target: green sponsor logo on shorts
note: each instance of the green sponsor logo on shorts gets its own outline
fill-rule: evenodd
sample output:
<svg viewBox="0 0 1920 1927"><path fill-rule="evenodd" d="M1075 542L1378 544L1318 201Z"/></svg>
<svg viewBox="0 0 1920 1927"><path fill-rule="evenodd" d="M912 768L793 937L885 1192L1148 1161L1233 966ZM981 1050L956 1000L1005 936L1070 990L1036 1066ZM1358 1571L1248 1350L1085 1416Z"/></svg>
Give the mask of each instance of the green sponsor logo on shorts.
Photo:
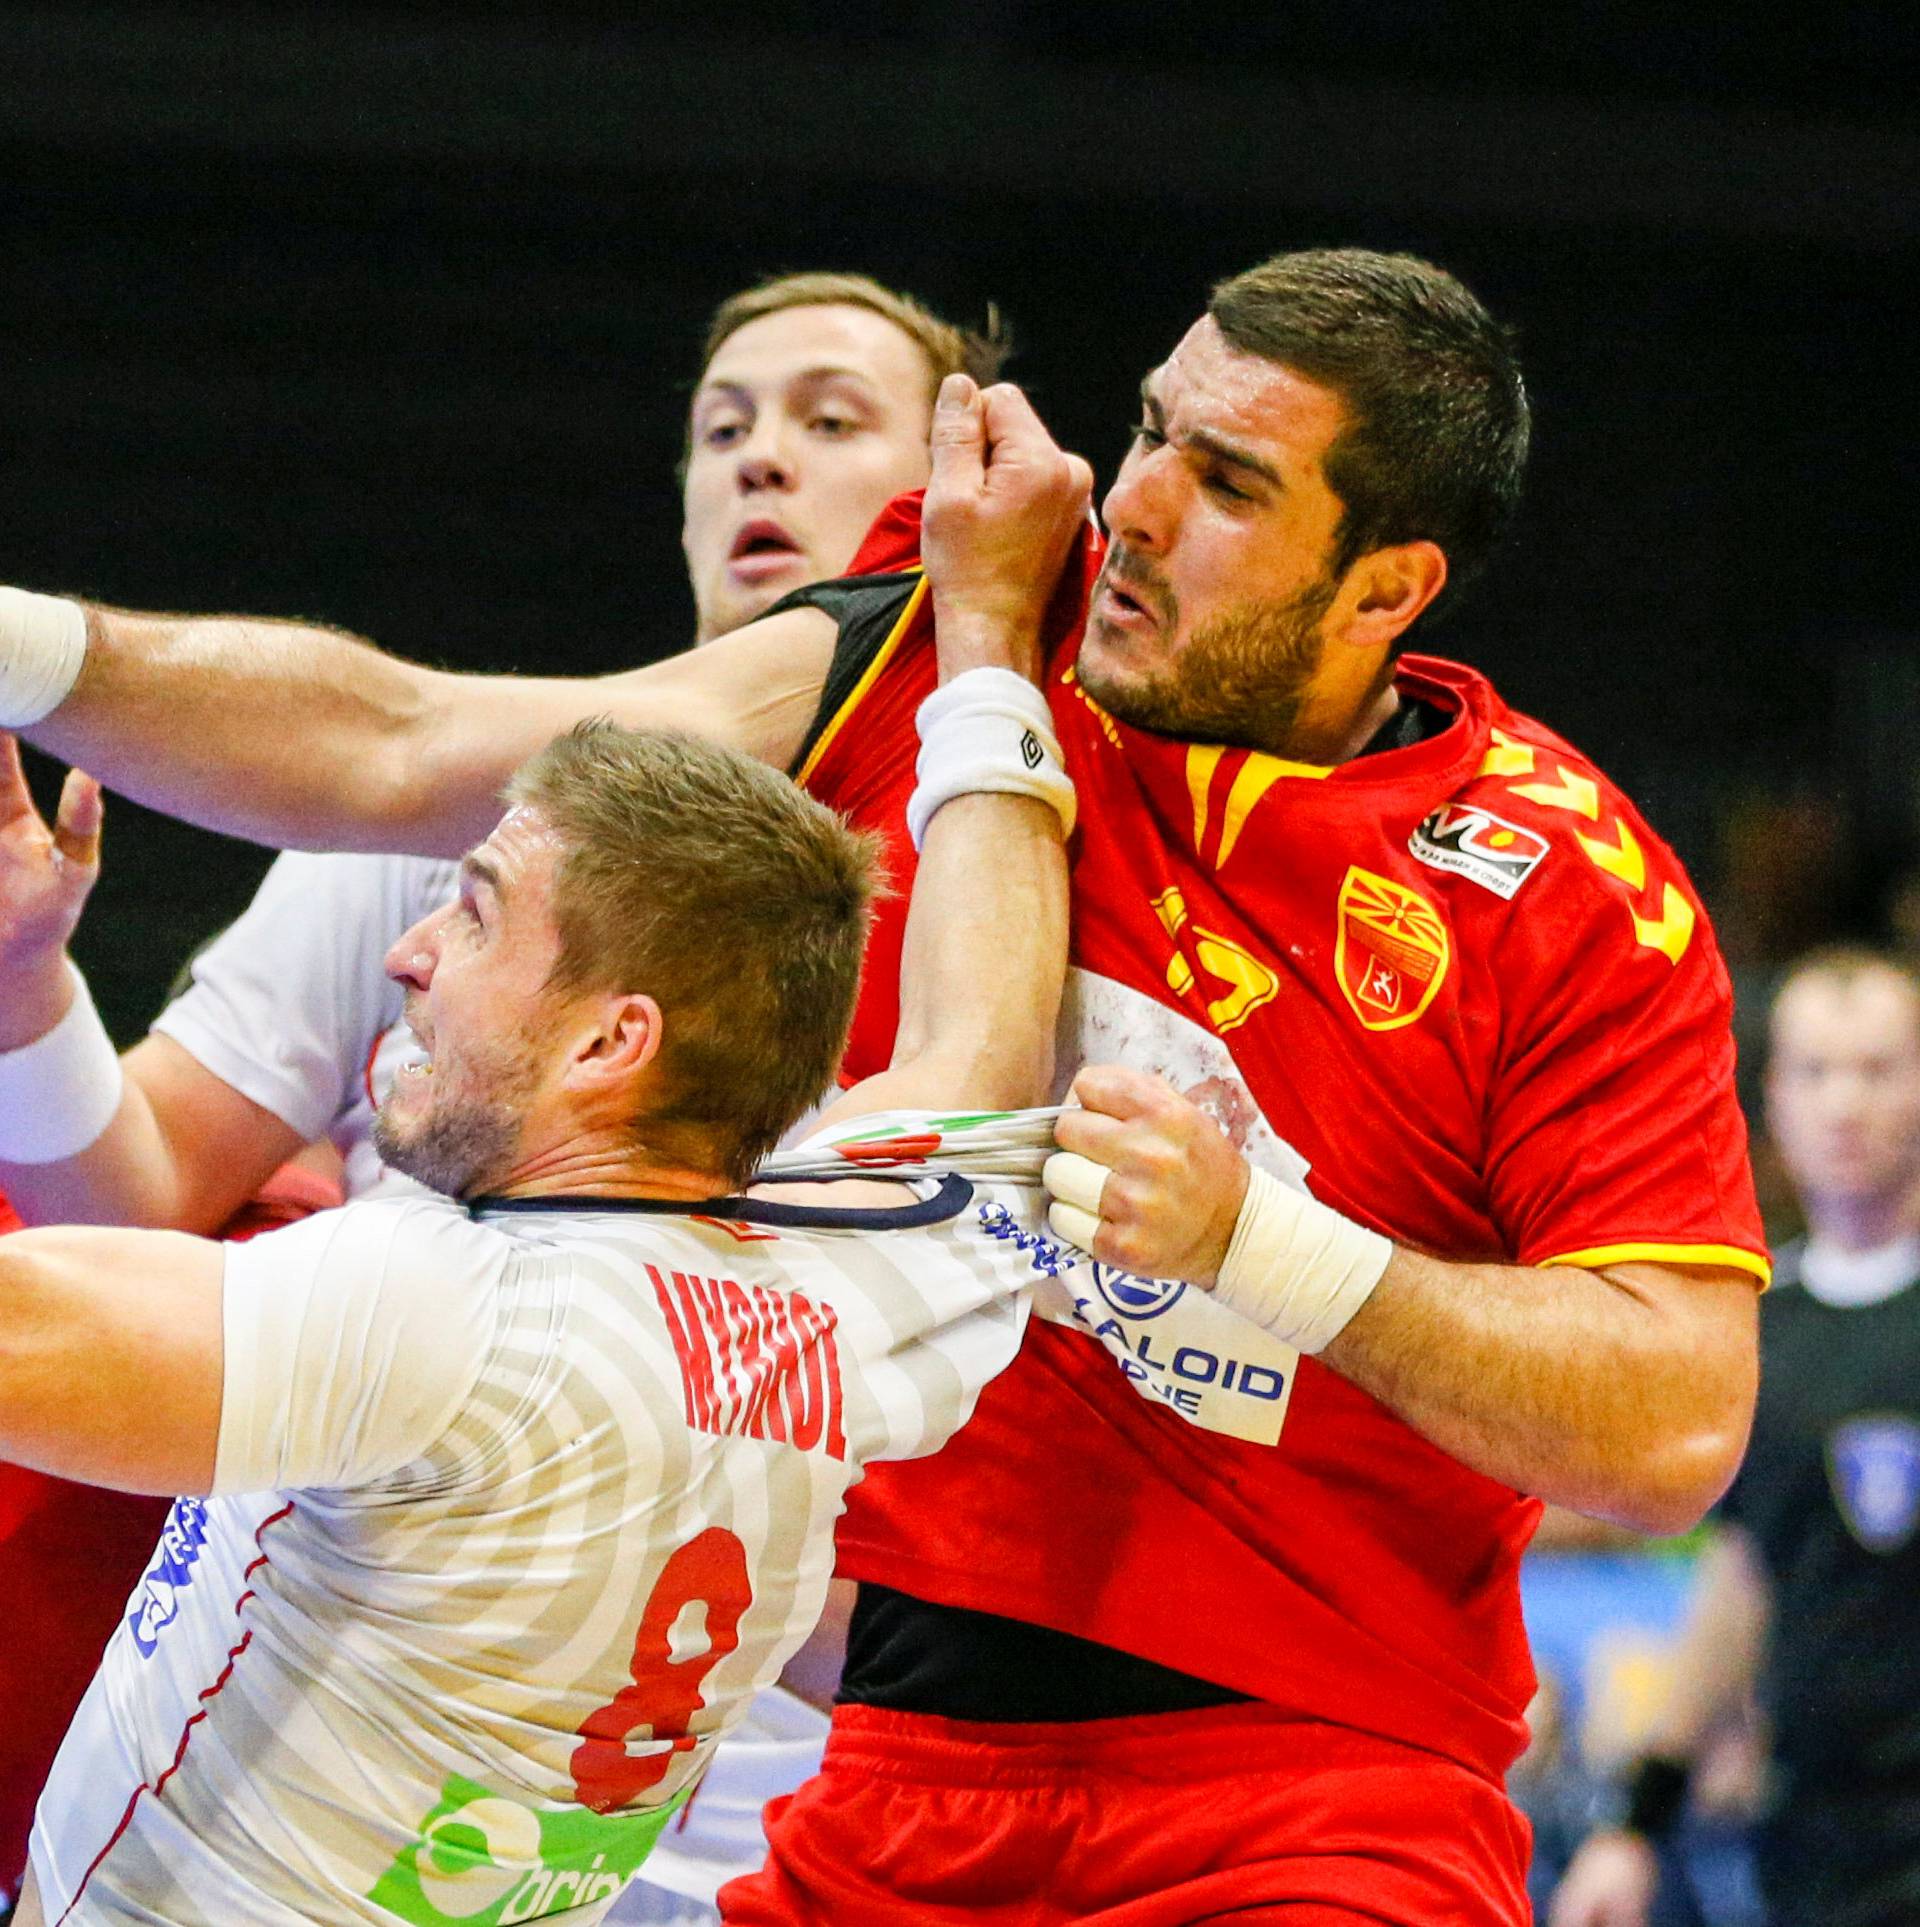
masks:
<svg viewBox="0 0 1920 1927"><path fill-rule="evenodd" d="M573 1806L539 1809L506 1798L457 1775L446 1782L439 1803L423 1818L418 1839L402 1850L366 1897L412 1927L505 1927L611 1899L624 1888L692 1789L662 1807L638 1814L607 1817Z"/></svg>

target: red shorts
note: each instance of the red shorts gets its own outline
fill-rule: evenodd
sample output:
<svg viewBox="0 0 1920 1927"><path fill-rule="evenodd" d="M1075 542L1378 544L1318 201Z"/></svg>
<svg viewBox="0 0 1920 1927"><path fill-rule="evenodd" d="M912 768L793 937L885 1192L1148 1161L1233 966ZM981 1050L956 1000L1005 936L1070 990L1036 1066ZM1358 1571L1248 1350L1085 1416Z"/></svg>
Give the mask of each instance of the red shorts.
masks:
<svg viewBox="0 0 1920 1927"><path fill-rule="evenodd" d="M987 1725L853 1707L837 1708L820 1775L765 1809L770 1852L764 1870L723 1887L719 1905L728 1927L898 1927L918 1923L979 1927L1162 1927L1225 1919L1238 1926L1343 1927L1362 1922L1417 1927L1525 1927L1529 1828L1498 1787L1441 1756L1324 1724L1289 1719L1260 1704L1065 1725Z"/></svg>

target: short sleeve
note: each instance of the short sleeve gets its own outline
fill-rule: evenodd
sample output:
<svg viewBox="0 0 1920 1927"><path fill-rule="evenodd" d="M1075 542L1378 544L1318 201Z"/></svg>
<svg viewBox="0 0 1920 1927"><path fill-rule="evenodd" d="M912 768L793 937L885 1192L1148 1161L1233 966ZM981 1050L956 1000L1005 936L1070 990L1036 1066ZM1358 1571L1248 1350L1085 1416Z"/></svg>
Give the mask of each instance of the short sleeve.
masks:
<svg viewBox="0 0 1920 1927"><path fill-rule="evenodd" d="M1730 986L1707 923L1688 898L1665 935L1668 949L1646 941L1629 904L1601 888L1572 892L1575 902L1513 921L1508 934L1523 954L1503 958L1510 1037L1489 1098L1488 1185L1493 1216L1519 1263L1603 1265L1636 1261L1727 1265L1766 1279L1769 1265L1748 1162L1746 1128L1735 1096ZM1684 922L1688 937L1677 958L1670 953Z"/></svg>
<svg viewBox="0 0 1920 1927"><path fill-rule="evenodd" d="M447 1201L394 1200L350 1205L226 1249L223 1297L224 1371L214 1493L363 1486L384 1480L423 1457L447 1430L471 1394L487 1362L497 1322L505 1244Z"/></svg>
<svg viewBox="0 0 1920 1927"><path fill-rule="evenodd" d="M384 953L401 933L450 894L452 865L424 858L291 854L276 859L246 912L194 962L191 987L155 1021L154 1030L173 1039L223 1082L280 1118L304 1140L321 1137L351 1101L376 1042L400 1015L400 993L384 974Z"/></svg>

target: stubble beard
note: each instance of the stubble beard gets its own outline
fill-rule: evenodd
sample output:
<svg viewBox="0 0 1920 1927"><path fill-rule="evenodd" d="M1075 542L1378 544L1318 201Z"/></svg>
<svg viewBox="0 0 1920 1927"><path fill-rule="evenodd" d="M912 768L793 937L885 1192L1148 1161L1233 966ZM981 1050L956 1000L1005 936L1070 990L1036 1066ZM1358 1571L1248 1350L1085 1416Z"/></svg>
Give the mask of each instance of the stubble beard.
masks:
<svg viewBox="0 0 1920 1927"><path fill-rule="evenodd" d="M1143 674L1109 670L1082 644L1076 671L1079 682L1101 707L1131 726L1170 737L1289 754L1325 651L1320 625L1337 591L1337 582L1325 576L1285 600L1247 603L1228 609L1199 628L1172 659ZM1125 550L1110 551L1106 569L1157 616L1163 636L1177 630L1178 604L1147 567Z"/></svg>
<svg viewBox="0 0 1920 1927"><path fill-rule="evenodd" d="M512 1169L521 1136L523 1103L538 1082L530 1057L513 1055L487 1067L483 1094L445 1097L431 1091L424 1114L409 1127L392 1117L390 1103L381 1105L370 1130L371 1141L384 1163L434 1190L456 1199L480 1194L504 1180Z"/></svg>

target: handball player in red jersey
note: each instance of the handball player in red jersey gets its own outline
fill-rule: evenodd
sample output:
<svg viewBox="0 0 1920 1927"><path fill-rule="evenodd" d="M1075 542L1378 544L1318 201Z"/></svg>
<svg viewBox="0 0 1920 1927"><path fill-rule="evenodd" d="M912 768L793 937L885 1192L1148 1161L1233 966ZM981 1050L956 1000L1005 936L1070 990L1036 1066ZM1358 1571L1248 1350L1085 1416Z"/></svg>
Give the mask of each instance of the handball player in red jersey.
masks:
<svg viewBox="0 0 1920 1927"><path fill-rule="evenodd" d="M1090 538L1057 603L1048 695L1081 800L1064 1064L1079 1063L1049 1269L1022 1355L940 1457L868 1476L842 1525L840 1566L862 1584L824 1773L770 1815L768 1868L722 1891L727 1918L745 1924L1288 1922L1521 1923L1527 1836L1503 1789L1532 1687L1516 1574L1542 1499L1658 1531L1696 1519L1731 1478L1753 1409L1755 1295L1767 1269L1733 1092L1728 983L1703 912L1671 853L1595 766L1465 668L1405 648L1496 549L1520 487L1528 411L1506 334L1457 280L1416 259L1342 249L1285 255L1228 282L1143 390L1140 429L1105 506L1109 549ZM582 713L703 729L797 769L812 790L888 836L904 882L914 707L933 686L937 599L917 572L916 505L902 502L877 525L847 582L817 589L689 658L585 685L450 679L315 631L86 612L83 662L14 626L12 674L35 740L196 821L291 840L457 849L517 757ZM996 459L1031 455L1022 398L950 381L933 432L966 434L983 408ZM894 1025L897 922L872 952L849 1070L883 1057ZM296 699L317 753L292 770L258 755L252 722ZM983 515L975 563L1023 552L1019 529Z"/></svg>

